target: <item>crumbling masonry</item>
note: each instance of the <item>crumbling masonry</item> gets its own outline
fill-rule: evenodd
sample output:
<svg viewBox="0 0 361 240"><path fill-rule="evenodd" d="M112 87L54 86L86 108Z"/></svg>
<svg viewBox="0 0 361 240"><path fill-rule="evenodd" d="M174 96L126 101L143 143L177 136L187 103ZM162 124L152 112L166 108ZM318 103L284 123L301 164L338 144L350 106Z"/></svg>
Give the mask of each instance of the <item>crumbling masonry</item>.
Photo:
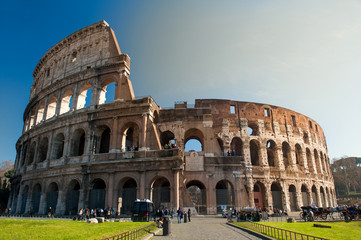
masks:
<svg viewBox="0 0 361 240"><path fill-rule="evenodd" d="M159 207L190 207L201 214L215 214L225 207L239 208L254 206L271 210L275 208L292 211L313 203L321 207L336 205L334 185L329 163L325 138L322 128L313 120L294 111L271 105L227 100L204 99L195 101L195 107L189 108L186 102L176 103L174 109L163 109L150 97L135 99L130 78L130 57L121 53L113 31L104 20L77 31L62 40L45 53L34 70L34 78L29 103L25 110L23 133L16 144L17 154L9 204L15 213L26 214L31 210L35 214L44 214L50 206L60 215L75 214L81 207L113 207L126 214L130 212L131 205L135 198L149 198ZM185 151L185 145L191 140L202 146L200 151ZM107 91L108 86L114 86L115 94L109 97Z"/></svg>

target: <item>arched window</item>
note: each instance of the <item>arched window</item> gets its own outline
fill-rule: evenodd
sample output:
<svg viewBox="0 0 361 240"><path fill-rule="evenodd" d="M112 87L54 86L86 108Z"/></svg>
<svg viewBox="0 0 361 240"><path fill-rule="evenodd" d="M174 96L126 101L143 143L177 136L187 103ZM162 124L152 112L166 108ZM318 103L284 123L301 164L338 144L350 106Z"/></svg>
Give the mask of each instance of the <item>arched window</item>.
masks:
<svg viewBox="0 0 361 240"><path fill-rule="evenodd" d="M256 140L252 140L250 143L251 162L253 166L258 166L260 165L259 152L259 144Z"/></svg>
<svg viewBox="0 0 361 240"><path fill-rule="evenodd" d="M185 151L187 152L192 151L196 151L198 152L203 151L203 144L204 138L203 134L200 130L193 128L188 130L187 130L185 134Z"/></svg>
<svg viewBox="0 0 361 240"><path fill-rule="evenodd" d="M125 178L119 183L119 187L118 198L122 198L121 205L118 206L118 208L121 208L122 213L125 214L131 214L132 206L137 196L137 185L136 181L132 178Z"/></svg>
<svg viewBox="0 0 361 240"><path fill-rule="evenodd" d="M53 147L52 159L58 159L62 157L63 156L64 144L64 139L65 139L63 134L62 133L58 133L55 138L54 140Z"/></svg>
<svg viewBox="0 0 361 240"><path fill-rule="evenodd" d="M273 140L269 140L268 142L267 140L267 144L266 146L267 150L267 154L268 164L269 166L273 167L275 166L275 162L277 155L276 148L276 144Z"/></svg>
<svg viewBox="0 0 361 240"><path fill-rule="evenodd" d="M266 206L265 197L265 190L264 185L260 182L256 182L258 183L255 183L253 188L254 196L254 203L256 207L262 210Z"/></svg>
<svg viewBox="0 0 361 240"><path fill-rule="evenodd" d="M32 142L30 147L29 156L28 154L27 164L29 165L33 163L36 149L36 142Z"/></svg>
<svg viewBox="0 0 361 240"><path fill-rule="evenodd" d="M77 129L73 134L71 141L71 147L70 156L79 156L83 155L84 151L85 141L85 133L83 129Z"/></svg>
<svg viewBox="0 0 361 240"><path fill-rule="evenodd" d="M92 187L90 191L89 198L89 208L94 208L92 209L99 208L105 208L105 204L106 186L105 181L99 178L97 178L92 181Z"/></svg>
<svg viewBox="0 0 361 240"><path fill-rule="evenodd" d="M29 129L31 129L34 125L35 116L35 112L36 111L32 110L30 116L29 125Z"/></svg>
<svg viewBox="0 0 361 240"><path fill-rule="evenodd" d="M302 166L303 165L302 150L300 145L298 144L296 144L295 147L296 163L297 164Z"/></svg>
<svg viewBox="0 0 361 240"><path fill-rule="evenodd" d="M290 185L289 188L289 195L290 205L291 211L296 211L297 209L297 202L296 187L294 185Z"/></svg>
<svg viewBox="0 0 361 240"><path fill-rule="evenodd" d="M272 197L273 201L273 208L282 209L283 209L282 191L282 188L279 183L274 182L271 186Z"/></svg>
<svg viewBox="0 0 361 240"><path fill-rule="evenodd" d="M110 102L114 102L115 92L115 82L112 82L102 88L100 92L99 100L99 104L110 103Z"/></svg>
<svg viewBox="0 0 361 240"><path fill-rule="evenodd" d="M318 153L316 149L314 149L314 156L316 167L317 172L320 173L321 173L322 170L321 169L319 158L319 157Z"/></svg>
<svg viewBox="0 0 361 240"><path fill-rule="evenodd" d="M46 119L47 119L51 118L55 116L56 110L57 98L54 96L53 96L50 101L48 105L47 110Z"/></svg>
<svg viewBox="0 0 361 240"><path fill-rule="evenodd" d="M282 148L283 158L285 169L289 166L291 165L291 149L288 143L287 142L283 142L282 144Z"/></svg>
<svg viewBox="0 0 361 240"><path fill-rule="evenodd" d="M36 120L36 124L39 124L43 119L45 104L46 103L42 102L39 107L37 114Z"/></svg>
<svg viewBox="0 0 361 240"><path fill-rule="evenodd" d="M77 109L79 109L90 106L91 102L92 88L91 90L92 86L90 84L87 84L83 85L79 93L77 103Z"/></svg>
<svg viewBox="0 0 361 240"><path fill-rule="evenodd" d="M175 138L174 134L170 131L166 131L161 133L160 138L161 144L164 149L167 149L172 148L172 144L175 148Z"/></svg>
<svg viewBox="0 0 361 240"><path fill-rule="evenodd" d="M229 181L225 180L220 180L216 185L216 199L217 209L217 213L221 213L222 211L221 205L226 205L228 210L230 208L234 209L234 196L233 187Z"/></svg>
<svg viewBox="0 0 361 240"><path fill-rule="evenodd" d="M308 168L310 172L313 172L314 170L314 165L313 165L311 152L309 148L306 148L306 153Z"/></svg>
<svg viewBox="0 0 361 240"><path fill-rule="evenodd" d="M243 156L243 147L242 140L240 138L236 137L232 139L231 146L231 155L234 156Z"/></svg>
<svg viewBox="0 0 361 240"><path fill-rule="evenodd" d="M64 94L61 101L60 112L60 114L63 114L69 111L70 111L71 107L72 97L73 94L72 90L67 90Z"/></svg>
<svg viewBox="0 0 361 240"><path fill-rule="evenodd" d="M65 214L74 215L77 213L78 209L79 195L80 185L78 181L74 179L69 183L66 194L66 201L65 206L66 204L66 209Z"/></svg>
<svg viewBox="0 0 361 240"><path fill-rule="evenodd" d="M159 207L167 205L169 202L170 204L170 185L169 181L165 178L164 177L160 177L154 181L151 188L152 190L152 200L154 204L155 208L159 208Z"/></svg>
<svg viewBox="0 0 361 240"><path fill-rule="evenodd" d="M192 203L198 214L207 214L207 206L206 189L204 185L204 184L199 181L195 180L191 181L186 184L186 187L188 191L191 203Z"/></svg>
<svg viewBox="0 0 361 240"><path fill-rule="evenodd" d="M106 126L102 132L101 136L99 149L99 153L107 153L109 152L110 144L110 129L107 127Z"/></svg>
<svg viewBox="0 0 361 240"><path fill-rule="evenodd" d="M311 205L309 201L308 192L307 186L303 184L301 188L302 200L303 206L307 206Z"/></svg>
<svg viewBox="0 0 361 240"><path fill-rule="evenodd" d="M258 136L259 134L258 124L253 122L249 122L248 127L248 135L253 136Z"/></svg>
<svg viewBox="0 0 361 240"><path fill-rule="evenodd" d="M43 162L45 159L46 161L48 149L48 138L46 137L44 137L40 142L38 153L38 162Z"/></svg>
<svg viewBox="0 0 361 240"><path fill-rule="evenodd" d="M122 134L122 151L133 151L138 149L139 145L139 128L137 124L133 123L128 123L123 127Z"/></svg>
<svg viewBox="0 0 361 240"><path fill-rule="evenodd" d="M47 193L47 208L45 209L49 210L49 208L55 209L54 210L55 213L58 197L58 185L54 182L49 185Z"/></svg>
<svg viewBox="0 0 361 240"><path fill-rule="evenodd" d="M39 183L35 185L32 192L32 203L33 213L36 214L39 212L40 199L41 195L41 186Z"/></svg>

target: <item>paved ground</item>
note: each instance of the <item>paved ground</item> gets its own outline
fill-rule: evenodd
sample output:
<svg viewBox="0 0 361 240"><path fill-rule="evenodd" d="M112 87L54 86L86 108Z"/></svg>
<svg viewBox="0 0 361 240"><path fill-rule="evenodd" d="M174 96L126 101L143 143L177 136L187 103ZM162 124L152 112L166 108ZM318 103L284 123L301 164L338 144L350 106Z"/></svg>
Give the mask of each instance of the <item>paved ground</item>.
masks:
<svg viewBox="0 0 361 240"><path fill-rule="evenodd" d="M214 239L215 240L226 240L247 239L256 240L263 239L249 234L239 229L226 225L227 219L220 217L192 217L191 222L178 224L176 218L172 220L171 229L171 234L168 236L162 236L163 232L161 231L151 238L151 240L172 240L176 239L193 240L205 239L210 240Z"/></svg>

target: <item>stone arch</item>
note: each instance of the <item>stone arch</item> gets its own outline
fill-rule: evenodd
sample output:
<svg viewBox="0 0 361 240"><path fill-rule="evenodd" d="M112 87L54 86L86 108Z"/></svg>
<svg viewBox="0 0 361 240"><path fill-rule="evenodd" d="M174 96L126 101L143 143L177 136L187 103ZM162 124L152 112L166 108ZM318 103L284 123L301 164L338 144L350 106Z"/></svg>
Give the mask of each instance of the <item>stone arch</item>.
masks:
<svg viewBox="0 0 361 240"><path fill-rule="evenodd" d="M34 122L36 114L35 115L35 111L33 108L30 113L29 124L29 128L28 126L27 130L32 128L33 127L35 122Z"/></svg>
<svg viewBox="0 0 361 240"><path fill-rule="evenodd" d="M309 144L309 136L307 132L304 132L303 135L303 140L305 144Z"/></svg>
<svg viewBox="0 0 361 240"><path fill-rule="evenodd" d="M277 156L277 147L276 143L272 140L268 140L266 145L267 151L267 155L268 165L272 167L276 166Z"/></svg>
<svg viewBox="0 0 361 240"><path fill-rule="evenodd" d="M282 152L283 158L285 169L287 169L287 167L291 165L292 158L291 157L291 149L289 144L285 141L282 144Z"/></svg>
<svg viewBox="0 0 361 240"><path fill-rule="evenodd" d="M271 190L273 202L273 208L276 209L281 209L282 211L283 207L282 190L282 189L281 185L277 182L273 182L271 186Z"/></svg>
<svg viewBox="0 0 361 240"><path fill-rule="evenodd" d="M138 185L135 179L131 177L125 177L119 182L118 201L118 209L121 209L121 213L124 214L130 214L132 209L132 206L134 202L137 197L137 189Z"/></svg>
<svg viewBox="0 0 361 240"><path fill-rule="evenodd" d="M40 183L38 183L33 187L32 196L32 211L35 215L36 214L39 212L40 201L41 195L41 191L42 191Z"/></svg>
<svg viewBox="0 0 361 240"><path fill-rule="evenodd" d="M257 122L248 122L248 135L253 136L258 136L259 134L259 127Z"/></svg>
<svg viewBox="0 0 361 240"><path fill-rule="evenodd" d="M260 166L260 145L258 141L253 139L253 140L250 141L250 146L251 162L252 166Z"/></svg>
<svg viewBox="0 0 361 240"><path fill-rule="evenodd" d="M44 101L40 103L37 113L36 118L36 124L39 124L43 119L45 107L45 103Z"/></svg>
<svg viewBox="0 0 361 240"><path fill-rule="evenodd" d="M172 144L175 144L175 137L174 133L168 130L163 132L162 132L160 136L161 146L165 148L165 150L168 146L170 148Z"/></svg>
<svg viewBox="0 0 361 240"><path fill-rule="evenodd" d="M46 118L47 119L49 119L55 116L56 112L57 98L58 97L53 96L50 100L47 107Z"/></svg>
<svg viewBox="0 0 361 240"><path fill-rule="evenodd" d="M153 201L155 208L160 208L161 206L170 208L169 207L171 201L170 190L170 183L168 179L162 176L158 177L152 182L151 187L151 200Z"/></svg>
<svg viewBox="0 0 361 240"><path fill-rule="evenodd" d="M312 187L312 194L313 204L316 204L314 205L319 206L318 197L317 189L316 188L314 184ZM312 203L311 204L312 206Z"/></svg>
<svg viewBox="0 0 361 240"><path fill-rule="evenodd" d="M321 199L322 207L326 207L326 198L324 189L321 185L320 190L320 195Z"/></svg>
<svg viewBox="0 0 361 240"><path fill-rule="evenodd" d="M307 186L304 184L302 184L301 189L302 200L303 206L310 206L311 204L309 200L309 192Z"/></svg>
<svg viewBox="0 0 361 240"><path fill-rule="evenodd" d="M65 138L63 134L64 133L58 133L54 139L53 146L52 160L53 159L58 159L62 157L63 157L64 146L64 142Z"/></svg>
<svg viewBox="0 0 361 240"><path fill-rule="evenodd" d="M316 167L317 173L321 173L321 168L319 159L319 155L316 149L314 149L314 156Z"/></svg>
<svg viewBox="0 0 361 240"><path fill-rule="evenodd" d="M232 156L243 156L243 145L242 140L238 137L234 137L231 142L231 148Z"/></svg>
<svg viewBox="0 0 361 240"><path fill-rule="evenodd" d="M80 188L80 184L78 180L76 179L72 179L69 183L67 187L66 196L65 210L65 214L74 215L76 214L78 210L79 198Z"/></svg>
<svg viewBox="0 0 361 240"><path fill-rule="evenodd" d="M224 179L225 180L222 180L218 181L215 187L216 189L216 199L217 213L221 213L222 211L222 206L226 206L227 209L232 208L233 210L234 206L234 189L232 185L229 181Z"/></svg>
<svg viewBox="0 0 361 240"><path fill-rule="evenodd" d="M35 155L36 149L36 143L35 141L31 143L28 157L27 161L27 165L29 165L33 163Z"/></svg>
<svg viewBox="0 0 361 240"><path fill-rule="evenodd" d="M99 98L99 104L114 102L115 97L115 93L116 81L112 79L105 79L107 80L103 81L102 87L100 91Z"/></svg>
<svg viewBox="0 0 361 240"><path fill-rule="evenodd" d="M59 114L63 114L70 111L71 107L73 93L72 90L68 89L69 90L66 90L62 97L61 101L60 110Z"/></svg>
<svg viewBox="0 0 361 240"><path fill-rule="evenodd" d="M308 168L310 172L314 172L314 165L312 160L312 156L311 152L309 148L306 148L306 155Z"/></svg>
<svg viewBox="0 0 361 240"><path fill-rule="evenodd" d="M258 181L254 184L253 189L254 199L254 203L256 207L262 210L267 206L265 196L266 196L265 191L265 186L262 182Z"/></svg>
<svg viewBox="0 0 361 240"><path fill-rule="evenodd" d="M47 189L46 198L47 199L46 202L47 203L46 208L47 210L51 208L55 212L58 199L58 190L59 192L58 184L54 182L50 183Z"/></svg>
<svg viewBox="0 0 361 240"><path fill-rule="evenodd" d="M291 211L297 211L297 198L296 189L295 185L291 184L290 186L289 184L289 199L290 207Z"/></svg>
<svg viewBox="0 0 361 240"><path fill-rule="evenodd" d="M81 156L84 154L85 142L85 132L83 129L79 128L80 129L75 130L73 134L71 139L71 143L70 156Z"/></svg>
<svg viewBox="0 0 361 240"><path fill-rule="evenodd" d="M326 162L324 158L324 156L321 150L320 153L320 162L323 169L324 174L328 174L326 166Z"/></svg>
<svg viewBox="0 0 361 240"><path fill-rule="evenodd" d="M99 178L95 178L91 183L91 189L89 195L89 208L93 209L98 208L105 208L106 187L105 181L103 179Z"/></svg>
<svg viewBox="0 0 361 240"><path fill-rule="evenodd" d="M301 147L298 143L295 145L295 149L296 163L297 165L301 166L305 165L303 163L303 157L302 159L303 152Z"/></svg>
<svg viewBox="0 0 361 240"><path fill-rule="evenodd" d="M110 148L110 141L111 131L109 127L105 125L97 128L96 133L96 138L99 139L96 149L96 153L108 153Z"/></svg>
<svg viewBox="0 0 361 240"><path fill-rule="evenodd" d="M30 186L26 185L23 190L22 193L21 197L21 201L20 214L24 214L25 212L27 200L28 199L29 187Z"/></svg>
<svg viewBox="0 0 361 240"><path fill-rule="evenodd" d="M47 137L43 137L40 142L38 150L38 162L42 162L46 160L47 159L48 147L48 139Z"/></svg>
<svg viewBox="0 0 361 240"><path fill-rule="evenodd" d="M139 127L136 123L132 122L129 122L123 126L121 133L122 133L122 151L130 151L134 150L139 147L139 131L140 133Z"/></svg>
<svg viewBox="0 0 361 240"><path fill-rule="evenodd" d="M185 133L184 140L184 145L185 147L190 140L194 140L198 141L201 146L201 151L204 151L204 136L201 130L194 128L190 128L192 129L188 129Z"/></svg>
<svg viewBox="0 0 361 240"><path fill-rule="evenodd" d="M202 214L203 215L207 214L207 205L206 188L204 184L201 181L197 180L191 180L193 181L189 181L186 185L190 199L190 200L193 205L192 205L196 210L198 214Z"/></svg>
<svg viewBox="0 0 361 240"><path fill-rule="evenodd" d="M77 97L77 105L76 109L80 109L89 106L91 104L91 95L89 94L91 92L92 90L92 85L88 83L85 83L81 88ZM89 91L90 91L89 93L88 92Z"/></svg>

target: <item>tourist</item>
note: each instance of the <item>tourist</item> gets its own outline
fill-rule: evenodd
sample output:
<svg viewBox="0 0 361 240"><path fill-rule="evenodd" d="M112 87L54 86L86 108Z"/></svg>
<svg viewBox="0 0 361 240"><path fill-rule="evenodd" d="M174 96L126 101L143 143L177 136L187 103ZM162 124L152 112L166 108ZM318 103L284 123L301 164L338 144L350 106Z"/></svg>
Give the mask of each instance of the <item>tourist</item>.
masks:
<svg viewBox="0 0 361 240"><path fill-rule="evenodd" d="M183 216L183 213L180 207L177 211L177 214L178 224L182 223L181 222L181 220Z"/></svg>
<svg viewBox="0 0 361 240"><path fill-rule="evenodd" d="M188 222L192 221L190 219L191 214L191 210L189 208L188 210Z"/></svg>

